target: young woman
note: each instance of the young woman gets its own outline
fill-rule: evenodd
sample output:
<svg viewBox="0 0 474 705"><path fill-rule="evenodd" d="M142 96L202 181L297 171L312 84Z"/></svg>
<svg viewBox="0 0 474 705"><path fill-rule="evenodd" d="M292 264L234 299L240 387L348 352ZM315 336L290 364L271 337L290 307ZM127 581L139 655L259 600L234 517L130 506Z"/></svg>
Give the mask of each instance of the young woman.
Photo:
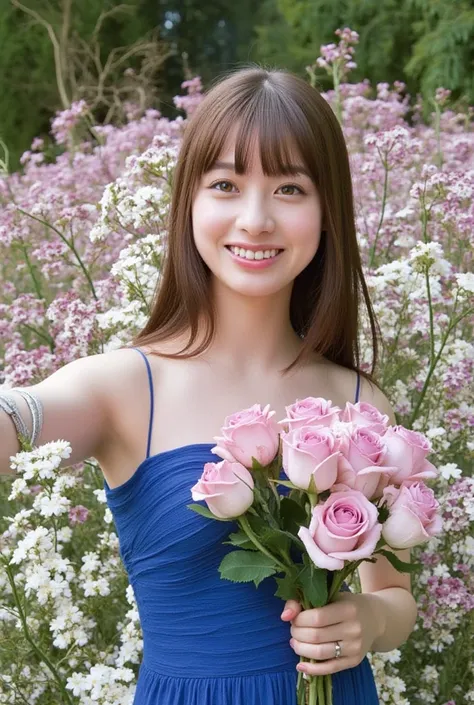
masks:
<svg viewBox="0 0 474 705"><path fill-rule="evenodd" d="M371 325L374 366L377 355L376 325L362 271L355 230L349 161L341 129L326 101L307 82L287 72L253 67L233 71L213 86L187 125L174 175L166 257L152 313L143 331L123 349L74 361L31 389L44 403L44 422L39 443L66 437L74 449L68 465L93 455L103 468L106 494L119 534L121 554L136 596L145 641L134 705L290 705L296 702L297 665L301 655L318 660L306 672L333 675L334 705L373 705L379 701L366 653L395 649L408 638L417 616L408 575L396 572L385 558L359 566L362 594L343 591L333 605L302 612L300 604L275 598L272 578L256 586L221 580L217 568L228 547L221 544L234 525L209 521L188 510L191 487L201 474L204 463L221 460L210 451L227 415L256 403L272 405L278 420L285 418L285 406L307 396L324 397L343 408L346 402L367 401L396 421L390 405L369 374L359 370L359 306L363 302ZM8 457L15 452L15 436L5 414L0 414L0 464L7 473ZM399 551L402 560L409 560L409 551Z"/></svg>

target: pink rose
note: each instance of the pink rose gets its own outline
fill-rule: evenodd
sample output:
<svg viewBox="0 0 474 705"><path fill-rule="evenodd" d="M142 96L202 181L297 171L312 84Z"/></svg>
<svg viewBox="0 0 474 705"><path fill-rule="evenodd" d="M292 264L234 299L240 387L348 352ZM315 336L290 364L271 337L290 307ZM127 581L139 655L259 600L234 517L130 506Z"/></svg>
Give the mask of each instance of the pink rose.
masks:
<svg viewBox="0 0 474 705"><path fill-rule="evenodd" d="M298 400L291 405L285 407L287 417L277 423L284 426L286 431L290 431L305 426L319 426L330 427L337 421L339 421L340 408L332 405L332 401L322 398L308 397L302 400Z"/></svg>
<svg viewBox="0 0 474 705"><path fill-rule="evenodd" d="M252 476L248 470L240 463L224 460L217 463L210 462L205 464L203 474L197 483L191 489L192 497L194 501L205 500L211 512L218 518L231 518L240 516L252 505L254 484Z"/></svg>
<svg viewBox="0 0 474 705"><path fill-rule="evenodd" d="M353 404L347 401L345 408L341 414L341 420L347 423L351 423L355 426L369 427L378 434L383 435L389 425L389 416L380 412L377 408L370 404L365 402L360 402Z"/></svg>
<svg viewBox="0 0 474 705"><path fill-rule="evenodd" d="M337 484L332 488L337 492L339 483L361 492L369 499L381 496L383 487L390 481L390 475L397 471L397 467L387 467L384 461L387 452L387 448L382 437L371 428L357 427L348 426L346 434L341 435L340 440L341 455L339 459L338 466ZM385 484L382 487L381 478Z"/></svg>
<svg viewBox="0 0 474 705"><path fill-rule="evenodd" d="M429 440L421 433L407 429L400 425L390 427L382 438L387 446L387 453L385 459L385 465L398 467L398 471L390 477L390 484L399 485L407 481L413 482L417 480L433 479L437 477L438 472L435 466L425 458L432 449Z"/></svg>
<svg viewBox="0 0 474 705"><path fill-rule="evenodd" d="M314 507L309 528L301 527L297 534L303 542L312 561L317 567L329 570L341 570L344 566L344 560L353 561L371 557L380 538L383 526L378 522L378 509L361 493L355 489L332 493L324 504L319 504Z"/></svg>
<svg viewBox="0 0 474 705"><path fill-rule="evenodd" d="M222 429L223 436L215 436L214 439L218 444L211 450L217 455L231 462L237 462L252 469L252 455L263 466L270 464L274 459L279 449L279 434L280 430L276 422L273 418L275 411L269 411L269 404L262 410L260 404L256 404L251 407L226 417Z"/></svg>
<svg viewBox="0 0 474 705"><path fill-rule="evenodd" d="M322 492L332 487L336 479L339 453L337 440L330 429L322 427L305 426L286 433L282 433L282 466L287 476L294 485L305 490L309 488L311 475L314 479L314 483L318 493Z"/></svg>
<svg viewBox="0 0 474 705"><path fill-rule="evenodd" d="M442 519L438 512L440 504L435 497L433 490L429 488L422 482L415 482L411 484L403 484L399 489L391 485L384 490L383 496L390 511L388 519L384 522L382 533L384 539L391 548L398 549L410 548L425 542L442 531Z"/></svg>

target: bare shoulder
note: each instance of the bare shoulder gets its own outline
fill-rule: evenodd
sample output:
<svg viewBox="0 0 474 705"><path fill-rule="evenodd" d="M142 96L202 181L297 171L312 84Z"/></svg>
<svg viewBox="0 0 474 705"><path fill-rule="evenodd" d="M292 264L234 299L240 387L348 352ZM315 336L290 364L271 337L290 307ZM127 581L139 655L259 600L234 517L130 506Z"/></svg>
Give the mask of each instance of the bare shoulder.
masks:
<svg viewBox="0 0 474 705"><path fill-rule="evenodd" d="M396 426L397 422L394 410L390 402L384 392L372 382L361 376L361 380L360 401L372 404L375 407L382 413L388 415L390 424Z"/></svg>
<svg viewBox="0 0 474 705"><path fill-rule="evenodd" d="M101 355L98 364L103 376L102 381L103 390L107 400L111 412L126 401L131 402L142 387L147 389L147 376L144 372L144 361L137 349L129 347L109 351ZM148 352L144 347L143 349L144 354Z"/></svg>

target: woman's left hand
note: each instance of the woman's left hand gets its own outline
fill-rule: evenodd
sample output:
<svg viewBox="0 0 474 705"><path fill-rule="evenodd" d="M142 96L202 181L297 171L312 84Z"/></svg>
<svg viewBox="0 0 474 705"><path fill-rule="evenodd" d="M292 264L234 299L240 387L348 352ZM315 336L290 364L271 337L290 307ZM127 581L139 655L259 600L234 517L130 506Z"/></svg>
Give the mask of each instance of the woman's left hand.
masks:
<svg viewBox="0 0 474 705"><path fill-rule="evenodd" d="M371 649L373 642L380 634L380 626L371 596L363 593L340 592L335 597L333 602L323 607L303 610L301 604L293 600L287 600L284 610L291 609L293 613L281 618L285 621L291 620L291 639L290 644L297 655L319 661L319 663L305 663L296 667L309 675L326 675L357 666ZM335 659L335 644L337 640L341 647L341 656Z"/></svg>

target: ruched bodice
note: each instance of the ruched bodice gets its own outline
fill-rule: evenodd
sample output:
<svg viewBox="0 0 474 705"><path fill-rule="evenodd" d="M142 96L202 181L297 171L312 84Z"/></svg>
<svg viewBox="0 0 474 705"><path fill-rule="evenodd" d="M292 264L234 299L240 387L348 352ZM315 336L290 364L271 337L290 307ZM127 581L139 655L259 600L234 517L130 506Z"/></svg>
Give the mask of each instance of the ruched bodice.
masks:
<svg viewBox="0 0 474 705"><path fill-rule="evenodd" d="M144 639L144 664L149 668L171 676L183 676L199 678L210 676L251 675L286 670L293 671L299 659L288 645L289 625L280 619L283 602L274 596L276 585L273 579L264 580L256 590L254 583L234 583L220 578L218 567L225 553L236 549L222 543L231 532L238 529L237 522L221 522L208 519L188 509L186 505L192 503L190 489L200 476L205 462L217 462L222 460L211 452L212 443L187 446L153 456L144 461L130 480L118 488L106 490L109 507L113 513L119 536L121 555L136 597Z"/></svg>
<svg viewBox="0 0 474 705"><path fill-rule="evenodd" d="M222 459L212 453L213 442L187 445L147 457L128 481L112 490L104 480L107 503L113 515L119 539L120 553L136 597L144 645L134 705L296 705L297 656L289 644L291 625L280 618L284 603L274 595L276 584L272 576L261 582L257 589L253 583L235 583L221 579L218 568L224 555L235 548L222 544L229 534L239 528L237 522L222 522L205 518L186 507L192 502L191 488L201 476L205 462L218 462ZM339 672L333 676L335 705L375 705L378 701L369 662L365 659L358 667ZM282 485L279 493L286 493Z"/></svg>

